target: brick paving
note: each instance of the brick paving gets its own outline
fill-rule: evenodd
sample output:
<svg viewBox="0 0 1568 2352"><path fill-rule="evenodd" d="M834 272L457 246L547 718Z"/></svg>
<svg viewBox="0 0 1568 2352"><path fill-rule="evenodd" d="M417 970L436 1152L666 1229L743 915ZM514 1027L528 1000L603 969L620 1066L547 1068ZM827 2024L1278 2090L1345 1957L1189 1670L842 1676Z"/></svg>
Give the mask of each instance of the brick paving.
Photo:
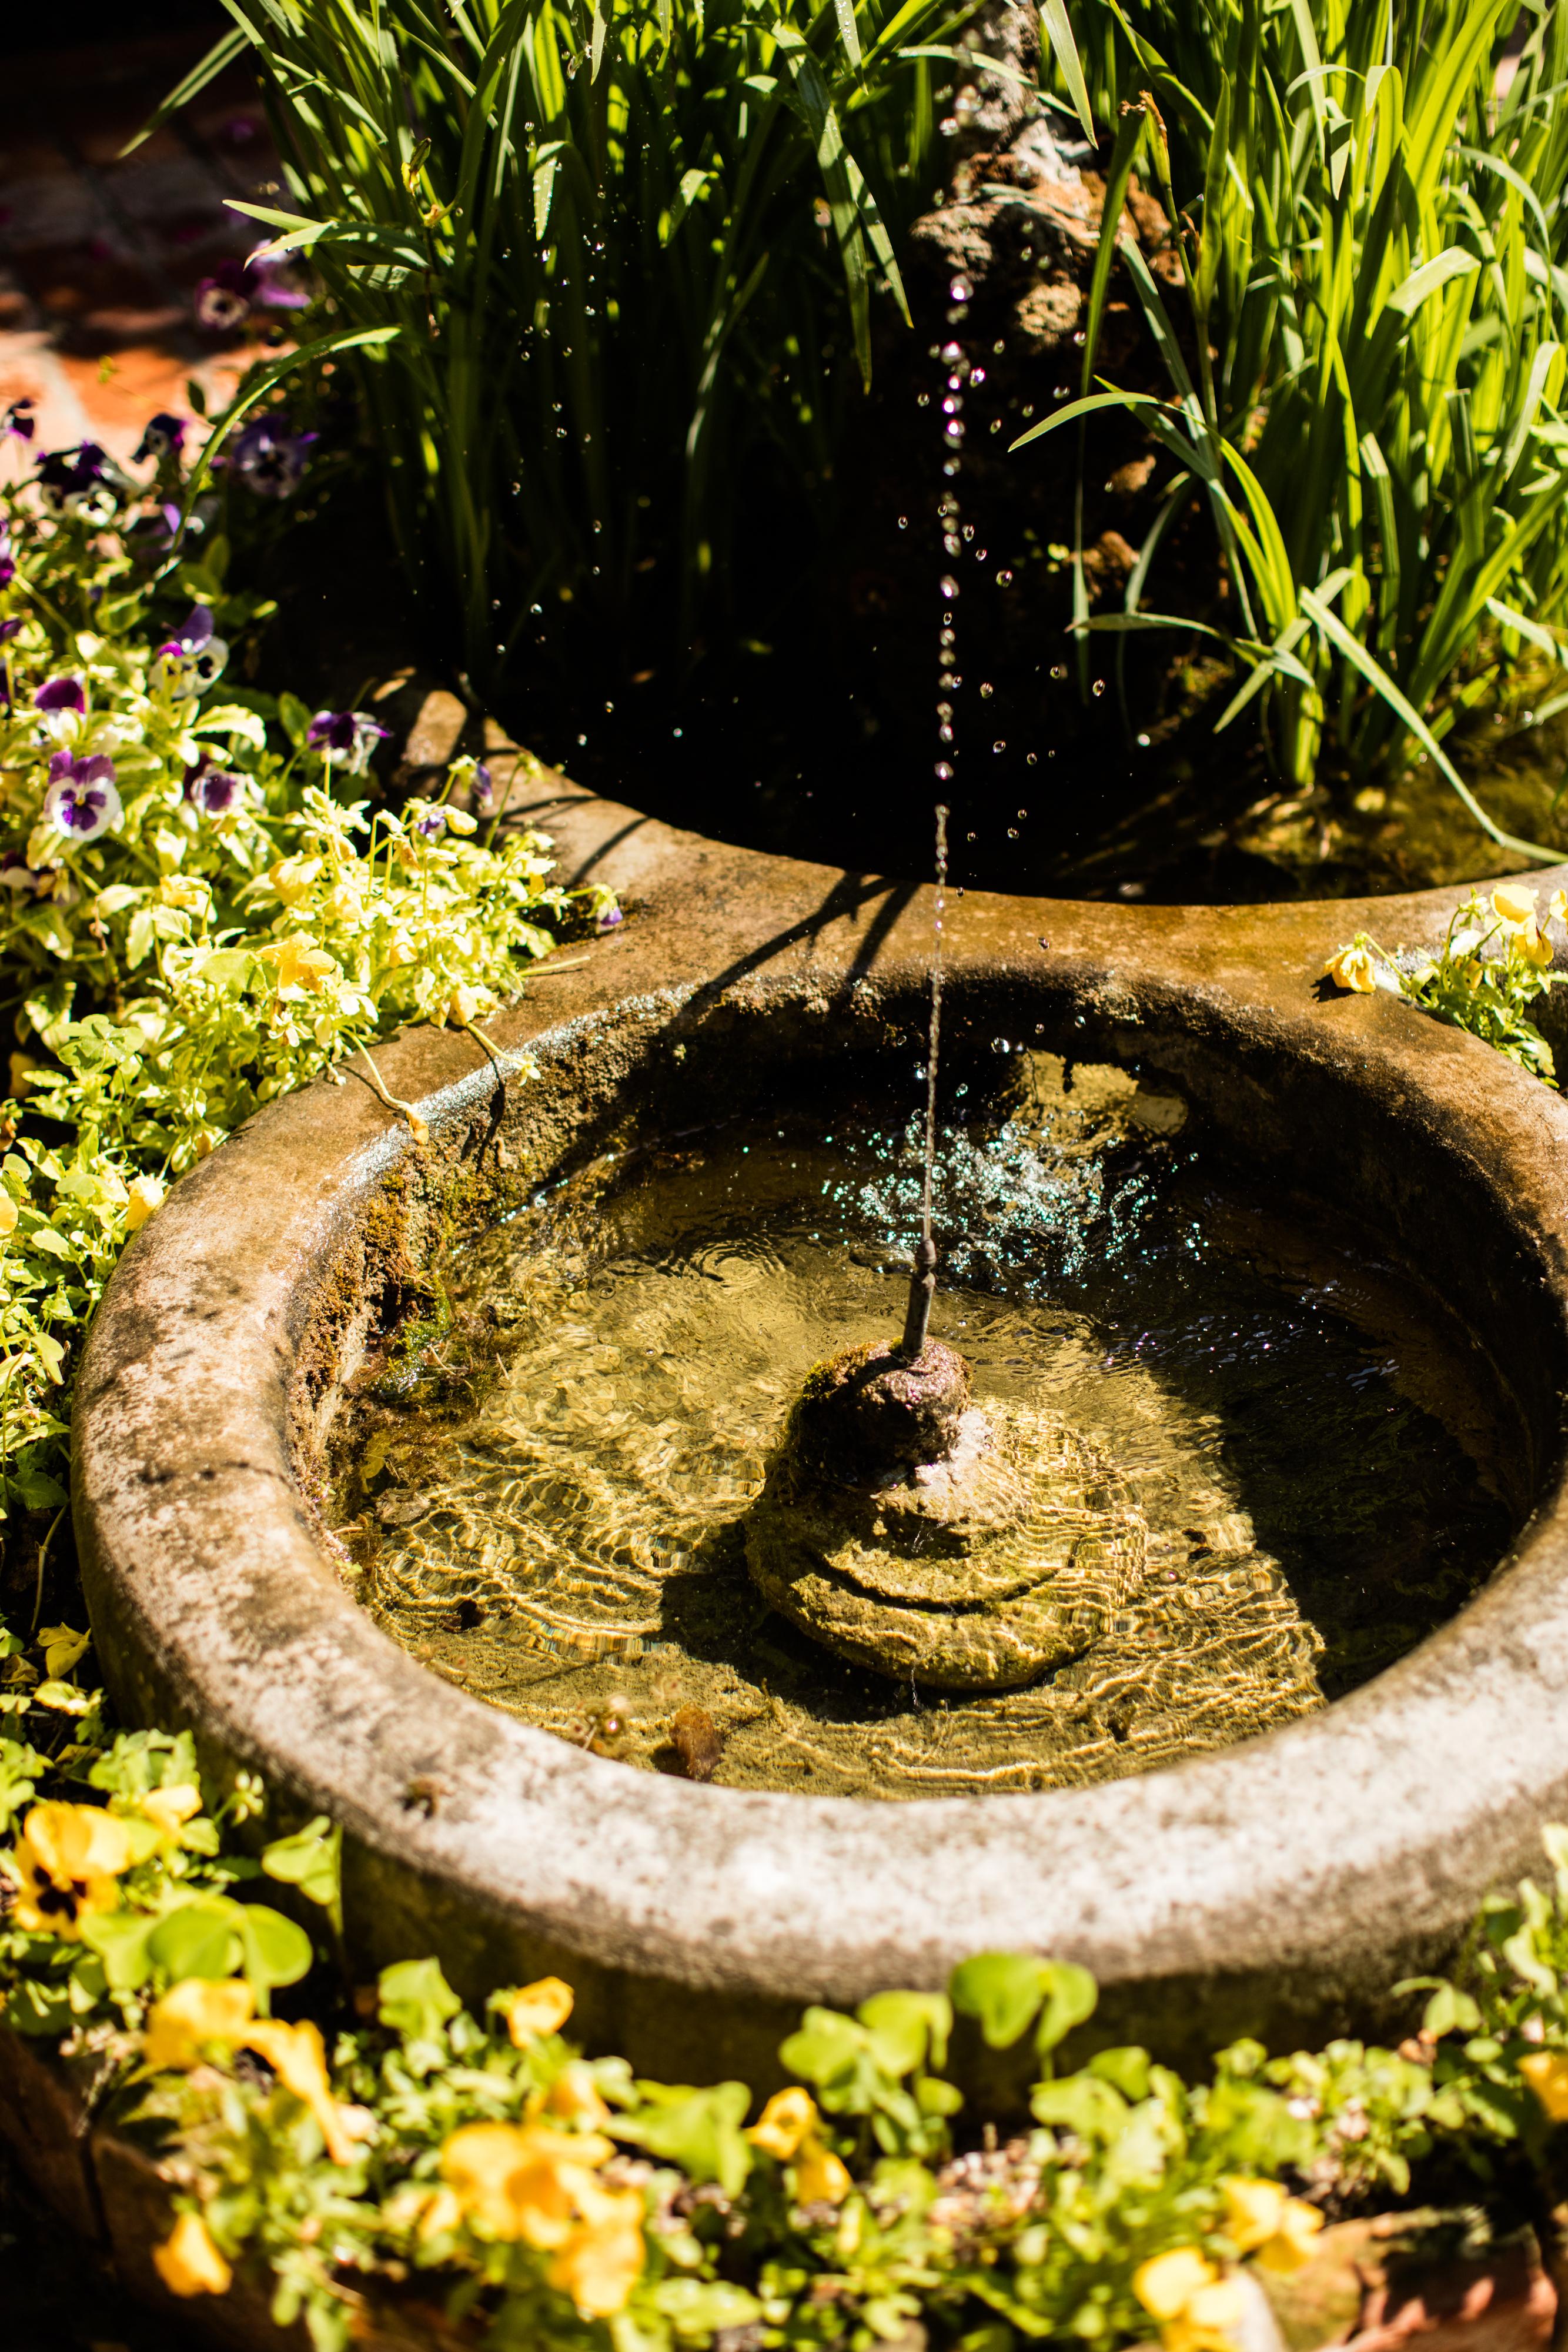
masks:
<svg viewBox="0 0 1568 2352"><path fill-rule="evenodd" d="M253 79L235 65L129 158L121 154L160 100L206 49L207 37L188 33L13 57L0 76L0 408L21 397L37 403L38 447L57 448L91 438L121 460L131 457L148 417L159 409L187 411L186 380L196 377L215 411L255 353L256 344L202 330L193 317L194 288L225 258L245 255L265 232L225 207L225 197L258 197L278 173Z"/></svg>

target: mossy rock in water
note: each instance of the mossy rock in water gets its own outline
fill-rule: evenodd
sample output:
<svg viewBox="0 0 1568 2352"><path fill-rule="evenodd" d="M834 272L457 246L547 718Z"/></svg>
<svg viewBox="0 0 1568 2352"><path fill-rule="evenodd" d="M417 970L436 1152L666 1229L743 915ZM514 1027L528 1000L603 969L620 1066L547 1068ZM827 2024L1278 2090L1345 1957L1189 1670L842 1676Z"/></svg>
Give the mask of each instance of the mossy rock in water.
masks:
<svg viewBox="0 0 1568 2352"><path fill-rule="evenodd" d="M1021 1404L965 1413L959 1443L949 1458L871 1488L829 1479L800 1458L795 1422L747 1521L746 1554L751 1577L771 1606L835 1654L894 1679L965 1691L1014 1687L1086 1653L1145 1579L1147 1522L1117 1475L1066 1424Z"/></svg>

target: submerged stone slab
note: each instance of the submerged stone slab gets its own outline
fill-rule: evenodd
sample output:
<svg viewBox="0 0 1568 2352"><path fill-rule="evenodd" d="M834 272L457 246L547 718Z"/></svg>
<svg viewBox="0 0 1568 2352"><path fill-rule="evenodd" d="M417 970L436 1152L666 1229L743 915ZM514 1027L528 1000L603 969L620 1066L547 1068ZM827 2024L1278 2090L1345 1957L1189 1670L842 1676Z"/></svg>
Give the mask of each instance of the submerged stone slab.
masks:
<svg viewBox="0 0 1568 2352"><path fill-rule="evenodd" d="M631 1769L534 1729L453 1689L381 1633L355 1603L319 1510L323 1443L345 1385L387 1344L387 1319L446 1234L497 1216L557 1171L767 1095L778 1074L922 1050L931 903L914 887L733 851L567 793L531 813L559 838L564 873L615 882L630 919L494 1024L499 1069L466 1036L413 1032L380 1056L387 1086L421 1106L432 1139L420 1150L365 1086L318 1087L269 1109L178 1185L122 1258L89 1339L77 1391L74 1507L95 1633L117 1704L130 1720L192 1723L210 1761L264 1770L286 1805L344 1822L347 1928L356 1969L434 1950L465 1990L552 1971L575 1982L585 2036L667 2079L768 2074L775 2042L810 1999L847 2006L886 1985L935 1986L976 1948L1025 1948L1082 1961L1104 1988L1096 2032L1192 2057L1243 2030L1277 2043L1378 2022L1389 1985L1448 1956L1486 1889L1537 1865L1541 1822L1568 1815L1568 1520L1562 1488L1568 1352L1568 1106L1496 1055L1389 999L1322 996L1323 955L1361 923L1416 946L1440 934L1454 892L1357 905L1169 909L967 897L947 908L947 1027L954 1055L1016 1045L1128 1067L1154 1100L1179 1096L1215 1150L1238 1155L1283 1198L1303 1187L1364 1221L1392 1255L1425 1270L1490 1358L1517 1436L1507 1454L1516 1545L1488 1589L1461 1614L1377 1680L1326 1710L1179 1768L1086 1788L895 1806L730 1789ZM975 2089L998 2091L977 2049L964 2061Z"/></svg>

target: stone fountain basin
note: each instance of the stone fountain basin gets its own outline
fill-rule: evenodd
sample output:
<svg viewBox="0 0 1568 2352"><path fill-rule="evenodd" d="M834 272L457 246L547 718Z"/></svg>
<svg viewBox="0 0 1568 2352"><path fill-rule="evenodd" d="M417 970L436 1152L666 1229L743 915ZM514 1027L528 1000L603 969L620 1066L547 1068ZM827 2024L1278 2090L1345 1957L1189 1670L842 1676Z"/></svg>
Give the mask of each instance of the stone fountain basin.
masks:
<svg viewBox="0 0 1568 2352"><path fill-rule="evenodd" d="M846 2006L884 1986L936 1987L974 1950L1021 1948L1082 1962L1103 1987L1097 2033L1193 2059L1241 2031L1274 2043L1389 2021L1391 1985L1450 1956L1483 1894L1540 1864L1540 1825L1568 1814L1568 1514L1562 1484L1568 1339L1568 1106L1497 1055L1386 997L1324 996L1316 979L1326 952L1366 921L1387 942L1435 940L1457 895L1243 909L1130 908L967 895L948 905L949 1034L1021 1038L1174 1084L1265 1185L1312 1192L1364 1221L1444 1293L1518 1401L1522 1533L1497 1576L1463 1613L1389 1672L1315 1717L1173 1769L1076 1790L891 1805L725 1790L634 1770L528 1727L449 1686L378 1630L350 1598L319 1513L323 1440L346 1381L387 1333L433 1250L629 1130L667 1131L767 1097L770 1070L871 1048L921 1058L931 908L926 892L719 846L569 791L529 813L556 837L566 873L616 882L630 919L495 1023L498 1066L463 1034L411 1032L379 1057L389 1086L419 1102L432 1134L420 1150L364 1084L318 1085L261 1115L180 1185L122 1258L89 1339L77 1391L74 1513L99 1660L127 1721L191 1724L216 1768L260 1769L291 1817L325 1810L344 1824L347 1942L361 1978L395 1958L433 1950L466 1993L549 1971L576 1985L583 2037L666 2079L769 2074L777 2042L808 2000Z"/></svg>

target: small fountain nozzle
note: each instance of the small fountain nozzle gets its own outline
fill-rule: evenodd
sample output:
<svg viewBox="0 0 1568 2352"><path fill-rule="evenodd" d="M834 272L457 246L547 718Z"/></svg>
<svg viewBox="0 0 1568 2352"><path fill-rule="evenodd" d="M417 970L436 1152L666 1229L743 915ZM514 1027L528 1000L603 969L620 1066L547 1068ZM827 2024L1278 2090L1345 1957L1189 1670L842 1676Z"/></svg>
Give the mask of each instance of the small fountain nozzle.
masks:
<svg viewBox="0 0 1568 2352"><path fill-rule="evenodd" d="M897 1353L909 1363L918 1359L925 1349L935 1288L937 1252L934 1240L927 1234L915 1246L904 1328Z"/></svg>

